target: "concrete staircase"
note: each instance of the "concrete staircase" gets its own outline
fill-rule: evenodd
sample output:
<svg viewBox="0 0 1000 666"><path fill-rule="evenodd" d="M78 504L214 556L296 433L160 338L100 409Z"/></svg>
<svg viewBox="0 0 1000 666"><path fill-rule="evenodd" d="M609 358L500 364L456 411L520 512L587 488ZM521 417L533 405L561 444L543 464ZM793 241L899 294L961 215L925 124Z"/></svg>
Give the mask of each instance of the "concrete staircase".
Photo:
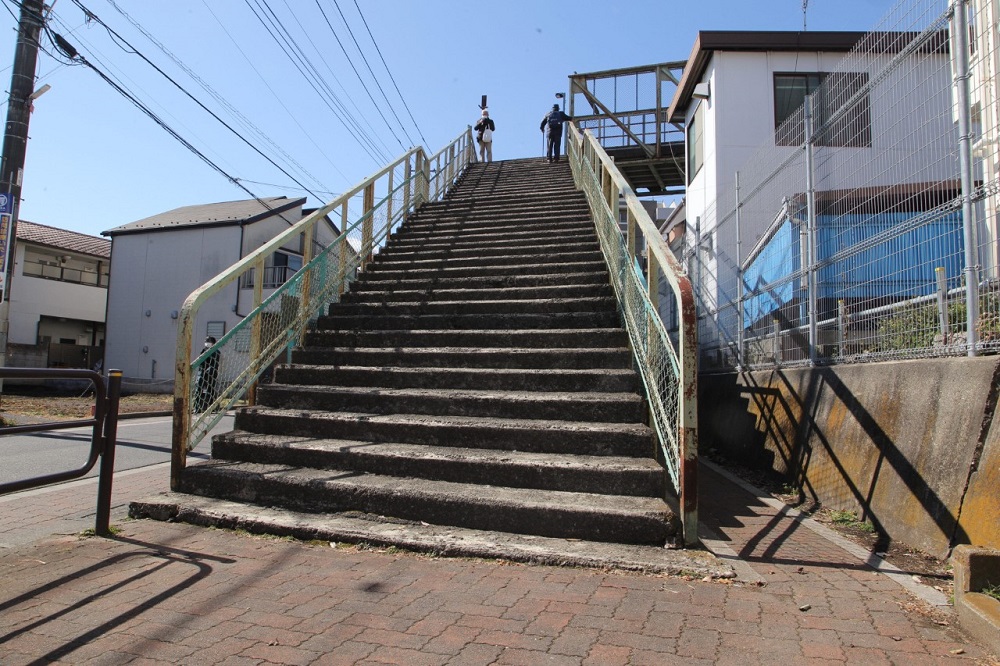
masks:
<svg viewBox="0 0 1000 666"><path fill-rule="evenodd" d="M186 467L182 491L242 507L242 523L255 522L253 506L294 513L299 527L313 516L329 516L455 534L477 533L496 543L595 543L664 547L677 533L676 511L666 502L665 473L654 457L654 435L645 422L647 410L585 200L574 188L568 165L533 159L471 165L446 200L424 206L400 230L293 355L293 364L276 368L273 384L260 387L257 406L237 412L234 431L213 439L211 461ZM217 511L206 522L237 524ZM173 518L186 501L174 498ZM364 540L398 541L369 535ZM156 515L148 506L137 515Z"/></svg>

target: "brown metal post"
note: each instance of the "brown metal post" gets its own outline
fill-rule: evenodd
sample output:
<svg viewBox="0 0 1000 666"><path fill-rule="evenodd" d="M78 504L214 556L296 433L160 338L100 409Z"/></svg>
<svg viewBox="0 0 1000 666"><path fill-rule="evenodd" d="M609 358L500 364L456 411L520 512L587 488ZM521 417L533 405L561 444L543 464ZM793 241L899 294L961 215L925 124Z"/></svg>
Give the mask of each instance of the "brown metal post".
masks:
<svg viewBox="0 0 1000 666"><path fill-rule="evenodd" d="M373 221L371 213L374 207L374 183L371 183L365 187L363 195L363 207L362 214L364 217L362 224L362 239L361 250L363 254L362 269L364 269L373 257L372 247L373 241Z"/></svg>
<svg viewBox="0 0 1000 666"><path fill-rule="evenodd" d="M102 446L95 525L95 533L99 536L110 536L110 509L111 505L117 431L122 371L118 370L110 370L108 377L108 383L107 394L104 405L98 405L98 412L103 412L103 419L99 419L102 423Z"/></svg>

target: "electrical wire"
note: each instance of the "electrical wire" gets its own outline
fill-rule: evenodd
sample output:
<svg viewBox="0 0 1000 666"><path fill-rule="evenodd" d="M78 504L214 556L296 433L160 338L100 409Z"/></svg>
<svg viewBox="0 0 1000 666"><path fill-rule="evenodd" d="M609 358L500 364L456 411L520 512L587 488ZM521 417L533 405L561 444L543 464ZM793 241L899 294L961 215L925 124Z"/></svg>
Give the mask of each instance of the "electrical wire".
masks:
<svg viewBox="0 0 1000 666"><path fill-rule="evenodd" d="M364 63L367 68L387 105L406 136L411 145L415 144L403 124L384 91L369 63L368 60L355 37L352 29L341 9L337 0L333 0L335 6L342 19L347 30Z"/></svg>
<svg viewBox="0 0 1000 666"><path fill-rule="evenodd" d="M401 148L405 148L399 138L393 130L384 114L365 84L363 79L354 64L326 14L319 2L319 0L315 0L316 4L326 23L348 62L376 110L382 118L392 134L399 144Z"/></svg>
<svg viewBox="0 0 1000 666"><path fill-rule="evenodd" d="M80 0L73 0L74 3L90 17L109 32L112 36L126 45L132 53L139 57L163 77L246 145L280 171L286 176L318 200L323 200L319 196L309 190L306 186L247 139L195 97L181 85L139 51L95 14L85 7Z"/></svg>
<svg viewBox="0 0 1000 666"><path fill-rule="evenodd" d="M429 145L414 117L393 76L378 45L356 0L354 0L355 6L383 64L409 116L422 140L424 145Z"/></svg>
<svg viewBox="0 0 1000 666"><path fill-rule="evenodd" d="M302 75L317 94L325 103L374 161L381 163L388 161L387 153L382 151L349 114L335 95L327 88L330 98L324 95L317 86L317 82L302 68L309 63L298 61L293 53L299 49L270 9L272 25L268 26L268 21L250 4L250 0L244 1L268 33ZM343 113L339 112L330 104L331 100L343 108ZM288 36L281 39L275 33L276 29ZM265 11L260 6L259 0L255 0L261 12ZM352 131L349 121L353 122L355 127ZM321 82L323 77L318 77Z"/></svg>
<svg viewBox="0 0 1000 666"><path fill-rule="evenodd" d="M327 155L317 142L285 104L281 96L277 94L257 68L225 25L213 11L207 0L202 0L206 10L210 13L244 59L276 101L285 111L291 119L328 163L346 180L350 180Z"/></svg>
<svg viewBox="0 0 1000 666"><path fill-rule="evenodd" d="M303 174L322 189L325 185L282 148L270 137L254 124L243 114L224 98L182 61L170 51L136 20L126 12L113 0L106 1L137 30L157 47L183 71L194 80L221 105L244 127L268 144L284 158L285 162ZM298 188L303 191L310 192L304 188Z"/></svg>

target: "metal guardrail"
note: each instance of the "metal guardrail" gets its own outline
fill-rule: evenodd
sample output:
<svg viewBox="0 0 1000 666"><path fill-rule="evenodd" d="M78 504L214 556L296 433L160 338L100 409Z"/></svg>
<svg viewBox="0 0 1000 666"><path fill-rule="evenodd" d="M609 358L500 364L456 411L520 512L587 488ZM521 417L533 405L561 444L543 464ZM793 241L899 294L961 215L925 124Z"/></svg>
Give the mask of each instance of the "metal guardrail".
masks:
<svg viewBox="0 0 1000 666"><path fill-rule="evenodd" d="M0 483L0 495L11 493L80 478L87 475L100 458L97 507L95 522L95 533L101 536L110 536L110 510L122 371L110 370L105 386L105 380L99 373L89 370L61 369L9 368L0 368L0 379L16 378L70 379L89 380L93 386L95 393L94 417L89 419L0 427L0 436L57 430L91 426L93 430L89 455L85 464L80 468L7 483Z"/></svg>
<svg viewBox="0 0 1000 666"><path fill-rule="evenodd" d="M422 147L414 148L383 169L297 223L190 294L180 310L174 388L171 486L177 491L188 451L194 448L231 407L243 400L253 405L257 382L285 352L288 357L322 309L337 301L359 270L364 270L400 224L423 203L440 199L460 176L466 165L477 160L470 127L443 149L429 158ZM278 250L303 238L303 268L265 298L262 279L253 280L253 305L249 315L199 355L193 350L194 328L200 308L214 296L252 270L257 277L265 274L265 260ZM317 226L331 214L339 213L341 232L333 242L314 255Z"/></svg>
<svg viewBox="0 0 1000 666"><path fill-rule="evenodd" d="M680 498L684 544L697 544L697 320L691 283L633 191L591 132L582 135L574 124L570 124L567 149L577 187L586 194L597 229L600 241L650 405L650 421L656 433L668 475ZM679 332L675 343L668 335L658 313L658 293L661 272L674 293ZM639 235L644 236L648 257L648 280L639 267ZM618 225L619 201L624 201L628 219L627 237L623 238Z"/></svg>

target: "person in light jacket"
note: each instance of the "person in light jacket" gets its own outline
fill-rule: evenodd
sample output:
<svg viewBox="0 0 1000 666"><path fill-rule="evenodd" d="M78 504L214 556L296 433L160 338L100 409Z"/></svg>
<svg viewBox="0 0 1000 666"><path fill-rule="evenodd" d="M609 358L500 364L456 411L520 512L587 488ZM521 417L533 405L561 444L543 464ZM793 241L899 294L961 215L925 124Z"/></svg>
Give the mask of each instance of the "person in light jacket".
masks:
<svg viewBox="0 0 1000 666"><path fill-rule="evenodd" d="M479 120L473 128L477 133L477 141L480 147L480 160L486 162L492 162L492 135L495 130L495 123L489 116L488 111L484 109Z"/></svg>

